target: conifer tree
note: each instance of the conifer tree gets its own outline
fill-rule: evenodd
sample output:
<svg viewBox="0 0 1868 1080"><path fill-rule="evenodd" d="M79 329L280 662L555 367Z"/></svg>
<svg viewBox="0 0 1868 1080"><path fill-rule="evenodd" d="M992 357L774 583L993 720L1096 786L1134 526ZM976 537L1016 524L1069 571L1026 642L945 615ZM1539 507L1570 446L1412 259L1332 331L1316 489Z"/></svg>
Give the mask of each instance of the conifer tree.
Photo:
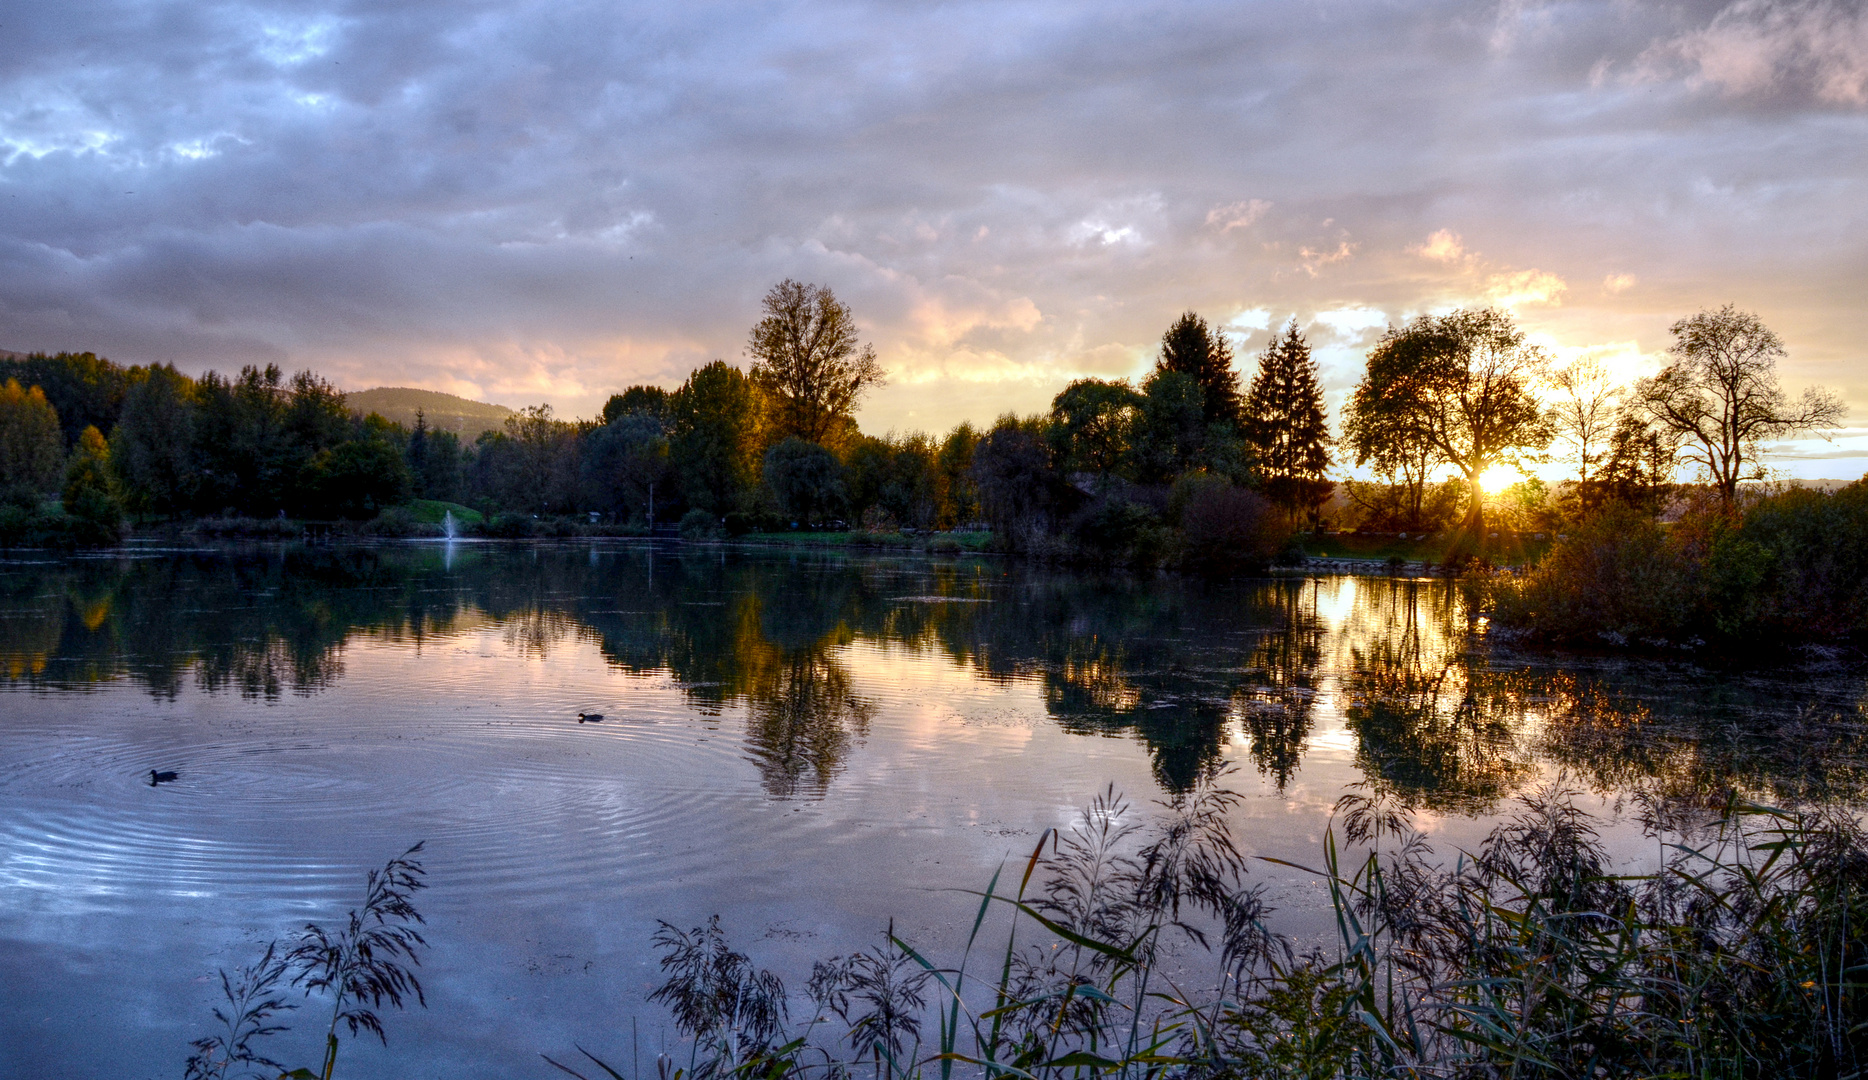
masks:
<svg viewBox="0 0 1868 1080"><path fill-rule="evenodd" d="M1238 378L1232 367L1231 349L1222 335L1216 332L1196 313L1188 311L1182 314L1163 336L1156 372L1179 372L1192 377L1202 390L1206 423L1238 424L1240 418Z"/></svg>
<svg viewBox="0 0 1868 1080"><path fill-rule="evenodd" d="M1329 494L1334 485L1325 478L1330 463L1328 427L1316 365L1294 319L1280 337L1275 337L1263 353L1244 402L1244 432L1267 496L1291 513L1314 510Z"/></svg>

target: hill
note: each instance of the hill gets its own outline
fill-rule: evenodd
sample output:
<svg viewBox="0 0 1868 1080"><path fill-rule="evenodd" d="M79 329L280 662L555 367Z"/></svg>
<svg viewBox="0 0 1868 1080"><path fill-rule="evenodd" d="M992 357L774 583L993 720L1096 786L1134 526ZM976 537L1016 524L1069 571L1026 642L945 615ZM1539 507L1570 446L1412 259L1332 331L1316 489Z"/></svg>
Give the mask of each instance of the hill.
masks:
<svg viewBox="0 0 1868 1080"><path fill-rule="evenodd" d="M513 411L503 406L475 401L444 393L411 388L381 387L345 394L347 404L354 410L365 413L373 412L409 428L414 426L418 409L422 412L429 427L459 433L463 439L471 441L484 431L500 429Z"/></svg>

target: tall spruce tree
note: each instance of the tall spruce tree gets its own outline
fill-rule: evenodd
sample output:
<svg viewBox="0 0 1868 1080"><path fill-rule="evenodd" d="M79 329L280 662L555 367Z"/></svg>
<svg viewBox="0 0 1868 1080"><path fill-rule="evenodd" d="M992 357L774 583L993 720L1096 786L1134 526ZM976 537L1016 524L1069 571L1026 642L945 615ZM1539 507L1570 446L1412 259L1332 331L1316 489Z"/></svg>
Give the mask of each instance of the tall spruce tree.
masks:
<svg viewBox="0 0 1868 1080"><path fill-rule="evenodd" d="M1190 310L1182 314L1164 334L1156 372L1180 372L1193 378L1201 386L1206 423L1240 423L1240 412L1238 378L1232 367L1231 349L1223 336L1212 329L1203 318Z"/></svg>
<svg viewBox="0 0 1868 1080"><path fill-rule="evenodd" d="M1267 496L1291 513L1311 512L1328 497L1334 485L1325 477L1330 465L1329 434L1316 365L1294 319L1281 336L1275 337L1262 355L1244 402L1244 432Z"/></svg>

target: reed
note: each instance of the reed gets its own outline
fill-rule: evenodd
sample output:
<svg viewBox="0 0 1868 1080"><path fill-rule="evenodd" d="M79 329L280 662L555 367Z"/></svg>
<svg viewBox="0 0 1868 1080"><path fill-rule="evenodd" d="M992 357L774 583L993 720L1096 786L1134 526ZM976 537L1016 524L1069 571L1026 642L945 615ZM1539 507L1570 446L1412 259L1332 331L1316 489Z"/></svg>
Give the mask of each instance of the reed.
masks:
<svg viewBox="0 0 1868 1080"><path fill-rule="evenodd" d="M364 904L350 911L344 924L334 932L309 922L293 935L282 954L279 941L269 943L260 961L231 975L224 968L220 973L226 1008L216 1007L212 1014L224 1029L194 1042L195 1053L186 1061L186 1080L231 1080L242 1077L275 1077L293 1080L332 1080L338 1050L340 1025L353 1037L367 1030L386 1044L386 1035L378 1011L385 1005L404 1009L409 998L426 1007L424 992L413 970L426 941L414 925L426 922L413 904L413 895L425 886L423 865L415 857L425 845L417 843L376 870L367 871ZM329 995L331 1010L320 1069L289 1069L259 1052L259 1040L290 1029L273 1018L298 1005L286 1000L287 987L302 988L306 995Z"/></svg>
<svg viewBox="0 0 1868 1080"><path fill-rule="evenodd" d="M729 947L716 921L690 935L658 935L667 982L658 993L693 1049L686 1067L659 1058L662 1077L848 1078L861 1071L882 1080L949 1080L955 1072L1012 1080L1268 1077L1857 1077L1868 1059L1868 839L1854 815L1830 807L1789 811L1730 798L1714 807L1646 800L1640 816L1659 847L1661 869L1641 875L1616 874L1577 791L1560 782L1528 793L1476 851L1438 853L1394 799L1363 788L1344 797L1313 873L1328 888L1337 930L1334 946L1299 955L1271 925L1271 909L1225 824L1237 795L1209 786L1145 816L1112 790L1097 797L1070 828L1047 833L1011 876L1003 868L976 897L971 930L957 959L939 965L889 931L879 949L818 964L810 984L811 1020L787 1027L783 983ZM625 1075L586 1051L589 1072L622 1080Z"/></svg>

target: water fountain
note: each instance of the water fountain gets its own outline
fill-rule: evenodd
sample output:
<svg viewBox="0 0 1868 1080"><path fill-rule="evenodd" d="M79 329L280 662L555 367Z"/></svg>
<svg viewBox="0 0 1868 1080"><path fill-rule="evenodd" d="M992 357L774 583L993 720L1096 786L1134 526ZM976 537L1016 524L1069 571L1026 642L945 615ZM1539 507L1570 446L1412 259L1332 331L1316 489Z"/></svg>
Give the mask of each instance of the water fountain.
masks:
<svg viewBox="0 0 1868 1080"><path fill-rule="evenodd" d="M450 541L456 539L456 524L452 516L451 510L444 512L444 517L443 526L445 538Z"/></svg>

